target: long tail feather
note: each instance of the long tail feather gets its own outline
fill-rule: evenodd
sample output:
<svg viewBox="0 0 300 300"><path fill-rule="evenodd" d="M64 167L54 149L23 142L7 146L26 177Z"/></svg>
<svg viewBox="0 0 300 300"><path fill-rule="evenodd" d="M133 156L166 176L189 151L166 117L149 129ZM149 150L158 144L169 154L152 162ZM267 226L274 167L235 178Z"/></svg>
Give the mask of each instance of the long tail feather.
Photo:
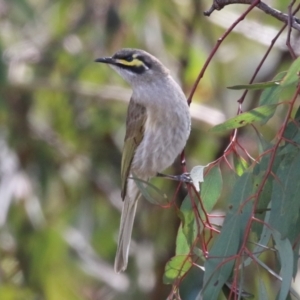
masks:
<svg viewBox="0 0 300 300"><path fill-rule="evenodd" d="M115 259L114 269L118 273L125 270L127 266L128 260L128 256L131 238L133 226L136 210L138 200L140 193L136 185L132 179L128 181L127 193L126 198L125 196L122 212L120 226L117 251Z"/></svg>

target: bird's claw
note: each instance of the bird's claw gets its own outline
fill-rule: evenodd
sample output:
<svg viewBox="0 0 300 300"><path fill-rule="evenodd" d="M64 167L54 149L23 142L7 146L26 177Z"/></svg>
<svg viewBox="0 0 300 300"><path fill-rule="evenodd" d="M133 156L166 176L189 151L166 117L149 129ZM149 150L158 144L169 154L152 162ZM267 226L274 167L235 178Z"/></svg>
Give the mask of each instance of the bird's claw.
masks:
<svg viewBox="0 0 300 300"><path fill-rule="evenodd" d="M188 183L192 183L193 182L191 177L190 174L191 173L184 173L180 175L170 175L159 173L157 173L157 176L160 177L168 178L172 180Z"/></svg>
<svg viewBox="0 0 300 300"><path fill-rule="evenodd" d="M184 173L180 175L178 175L179 179L179 181L181 181L187 183L191 183L193 182L191 177L190 174L191 173Z"/></svg>

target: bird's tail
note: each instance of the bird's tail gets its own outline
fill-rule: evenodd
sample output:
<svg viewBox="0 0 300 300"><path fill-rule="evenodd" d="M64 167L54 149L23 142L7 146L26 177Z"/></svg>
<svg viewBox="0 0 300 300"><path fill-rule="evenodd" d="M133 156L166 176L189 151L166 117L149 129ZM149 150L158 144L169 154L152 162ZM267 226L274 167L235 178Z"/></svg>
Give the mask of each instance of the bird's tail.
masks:
<svg viewBox="0 0 300 300"><path fill-rule="evenodd" d="M129 249L131 239L132 231L136 210L138 200L140 196L140 192L133 179L129 179L127 185L127 191L126 196L124 200L121 218L119 234L117 251L115 259L114 269L118 273L125 270L127 266Z"/></svg>

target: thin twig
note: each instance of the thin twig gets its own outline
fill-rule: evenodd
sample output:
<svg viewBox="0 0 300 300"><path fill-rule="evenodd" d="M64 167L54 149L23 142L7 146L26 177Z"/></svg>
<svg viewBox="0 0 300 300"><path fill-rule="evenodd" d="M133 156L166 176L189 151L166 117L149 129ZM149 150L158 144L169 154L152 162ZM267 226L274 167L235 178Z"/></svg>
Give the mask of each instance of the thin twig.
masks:
<svg viewBox="0 0 300 300"><path fill-rule="evenodd" d="M293 15L292 8L293 4L294 6L295 0L293 0L288 7L288 14L289 18L288 19L288 31L286 45L288 48L291 55L293 59L296 59L297 57L295 53L291 44L291 39L292 25L292 21Z"/></svg>
<svg viewBox="0 0 300 300"><path fill-rule="evenodd" d="M213 12L215 10L220 10L224 8L225 6L233 4L244 4L253 5L253 0L214 0L212 5L209 10L205 11L204 14L206 16L210 16ZM290 16L287 14L285 14L280 11L273 8L269 6L263 2L259 1L260 2L256 4L256 7L280 21L286 24L288 24ZM300 19L296 17L292 16L291 21L291 27L299 31L300 31Z"/></svg>
<svg viewBox="0 0 300 300"><path fill-rule="evenodd" d="M253 1L253 2L247 10L229 27L226 31L221 38L219 38L216 44L212 50L204 65L199 74L193 86L187 101L188 101L189 106L191 102L194 94L200 81L204 75L205 72L209 64L217 51L221 44L225 39L232 31L249 13L260 1L261 0L255 0L257 1Z"/></svg>

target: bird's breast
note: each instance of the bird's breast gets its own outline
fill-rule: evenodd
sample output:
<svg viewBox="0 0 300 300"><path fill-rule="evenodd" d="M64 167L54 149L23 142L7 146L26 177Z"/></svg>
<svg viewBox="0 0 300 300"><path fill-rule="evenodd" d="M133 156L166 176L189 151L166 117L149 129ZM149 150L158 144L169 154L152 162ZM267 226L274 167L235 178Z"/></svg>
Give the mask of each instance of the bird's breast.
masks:
<svg viewBox="0 0 300 300"><path fill-rule="evenodd" d="M183 102L181 103L175 103L174 105L158 109L149 109L147 112L147 119L145 125L144 137L141 143L137 148L132 162L131 169L135 172L137 176L146 177L151 177L155 176L157 172L161 172L171 165L184 148L190 132L190 116L187 104Z"/></svg>

